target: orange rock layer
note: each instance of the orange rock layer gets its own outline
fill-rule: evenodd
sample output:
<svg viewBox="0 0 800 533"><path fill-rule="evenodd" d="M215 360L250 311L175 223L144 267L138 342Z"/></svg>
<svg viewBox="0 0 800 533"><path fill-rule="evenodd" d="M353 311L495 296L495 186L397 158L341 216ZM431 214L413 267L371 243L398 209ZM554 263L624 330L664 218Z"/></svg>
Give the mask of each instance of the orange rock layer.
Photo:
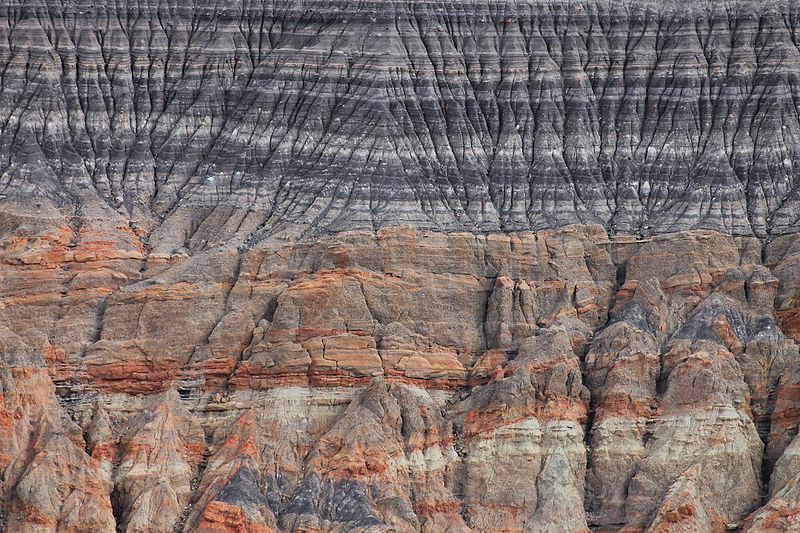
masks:
<svg viewBox="0 0 800 533"><path fill-rule="evenodd" d="M555 530L714 531L734 523L759 532L795 522L794 441L800 422L800 370L794 336L796 254L781 241L764 251L757 240L691 231L642 242L612 242L600 226L576 226L557 231L503 235L440 234L401 229L346 234L299 242L265 240L247 250L228 245L196 254L153 252L131 228L87 221L7 238L0 246L0 349L0 455L2 514L14 531L250 531L521 531L545 523ZM781 480L762 507L763 471Z"/></svg>

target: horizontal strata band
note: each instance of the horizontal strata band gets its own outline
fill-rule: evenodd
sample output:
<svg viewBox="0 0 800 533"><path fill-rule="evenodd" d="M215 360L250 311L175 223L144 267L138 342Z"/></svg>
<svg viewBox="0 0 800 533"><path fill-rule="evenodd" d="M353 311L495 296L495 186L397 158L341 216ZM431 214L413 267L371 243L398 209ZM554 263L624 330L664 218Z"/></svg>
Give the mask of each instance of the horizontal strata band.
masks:
<svg viewBox="0 0 800 533"><path fill-rule="evenodd" d="M0 247L1 341L0 468L4 473L3 503L9 531L28 531L41 521L59 521L79 531L357 531L521 530L543 524L557 532L616 526L657 529L678 522L688 531L711 531L749 521L755 531L792 528L798 482L798 367L800 239L781 235L765 245L758 239L697 230L645 238L610 239L602 226L572 226L557 230L503 234L440 233L403 228L324 235L304 240L265 239L245 250L232 243L199 253L151 252L128 227L86 218L74 229L62 221L5 216L0 222L7 237Z"/></svg>
<svg viewBox="0 0 800 533"><path fill-rule="evenodd" d="M741 2L704 1L354 2L85 2L66 5L52 0L8 3L0 18L0 66L2 70L0 193L9 198L41 198L75 209L89 197L150 229L162 223L172 231L189 233L210 216L222 240L241 235L254 238L297 223L313 233L409 225L423 229L458 231L540 230L575 223L601 223L613 232L648 234L703 228L734 234L763 236L794 231L800 211L800 97L798 3L790 0Z"/></svg>

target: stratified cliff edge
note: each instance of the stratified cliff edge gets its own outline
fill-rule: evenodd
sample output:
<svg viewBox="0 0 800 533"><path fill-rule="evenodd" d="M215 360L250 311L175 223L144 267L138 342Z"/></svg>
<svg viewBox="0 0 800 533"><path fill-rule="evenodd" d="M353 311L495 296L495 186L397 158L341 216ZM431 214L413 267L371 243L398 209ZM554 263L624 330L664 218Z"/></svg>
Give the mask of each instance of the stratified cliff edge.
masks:
<svg viewBox="0 0 800 533"><path fill-rule="evenodd" d="M259 533L283 531L772 532L800 530L800 208L800 3L792 1L557 1L231 2L8 0L0 8L0 532Z"/></svg>

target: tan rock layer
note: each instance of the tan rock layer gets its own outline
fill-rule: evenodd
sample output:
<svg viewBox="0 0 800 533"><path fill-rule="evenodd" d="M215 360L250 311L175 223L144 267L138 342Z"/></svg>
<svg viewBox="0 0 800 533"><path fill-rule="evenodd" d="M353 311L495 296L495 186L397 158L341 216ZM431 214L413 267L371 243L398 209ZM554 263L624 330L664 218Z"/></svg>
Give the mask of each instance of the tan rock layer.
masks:
<svg viewBox="0 0 800 533"><path fill-rule="evenodd" d="M576 226L557 231L500 235L442 234L403 229L335 235L306 242L265 241L245 252L228 246L195 255L152 255L127 227L98 231L57 226L5 241L0 256L0 276L3 406L0 417L3 506L0 523L8 531L256 531L583 531L590 527L659 531L711 531L743 524L754 531L793 527L797 483L796 436L800 420L797 348L780 317L796 302L792 248L777 240L762 251L758 240L690 231L645 241L611 240L600 226Z"/></svg>

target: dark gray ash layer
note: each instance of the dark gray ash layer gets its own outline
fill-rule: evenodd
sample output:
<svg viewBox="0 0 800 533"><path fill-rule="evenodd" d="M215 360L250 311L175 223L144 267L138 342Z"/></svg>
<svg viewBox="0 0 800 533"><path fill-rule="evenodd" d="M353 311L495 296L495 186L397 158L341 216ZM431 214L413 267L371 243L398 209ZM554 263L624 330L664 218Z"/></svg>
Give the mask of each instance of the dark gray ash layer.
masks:
<svg viewBox="0 0 800 533"><path fill-rule="evenodd" d="M648 234L700 228L763 236L793 231L800 216L800 3L793 1L475 1L216 1L166 0L6 1L0 15L0 193L6 198L47 197L66 209L97 197L128 218L188 231L208 221L233 236L262 234L292 223L323 232L405 225L438 230L507 231L599 222L613 232Z"/></svg>

